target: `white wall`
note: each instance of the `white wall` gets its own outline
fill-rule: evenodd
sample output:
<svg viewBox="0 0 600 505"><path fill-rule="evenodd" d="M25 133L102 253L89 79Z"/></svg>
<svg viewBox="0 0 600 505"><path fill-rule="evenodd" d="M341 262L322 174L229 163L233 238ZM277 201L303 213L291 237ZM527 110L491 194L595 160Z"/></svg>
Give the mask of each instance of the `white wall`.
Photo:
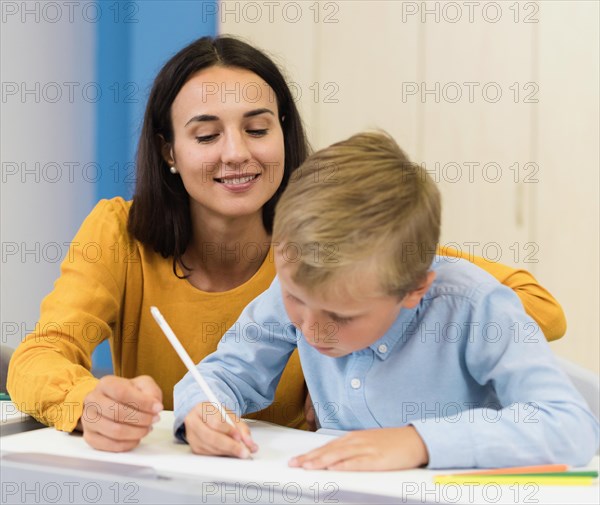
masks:
<svg viewBox="0 0 600 505"><path fill-rule="evenodd" d="M540 250L537 273L544 283L560 300L568 317L568 338L556 343L555 349L567 358L578 361L597 371L600 357L599 342L600 328L599 215L600 162L599 41L600 2L571 2L566 6L561 2L543 2L543 12L546 22L539 25L539 53L540 107L537 119L536 152L540 167L540 181L533 209L537 216L535 234Z"/></svg>
<svg viewBox="0 0 600 505"><path fill-rule="evenodd" d="M568 319L568 336L553 345L553 350L595 371L599 371L599 259L598 108L599 19L597 2L457 2L345 1L252 3L252 7L224 0L219 13L220 32L242 36L276 56L302 91L300 102L312 144L317 149L365 128L380 127L390 131L414 160L425 164L440 184L444 200L442 244L454 243L487 258L530 270L562 303Z"/></svg>
<svg viewBox="0 0 600 505"><path fill-rule="evenodd" d="M68 8L61 3L53 3L60 8L43 8L43 3L3 2L0 47L2 85L0 143L2 175L1 184L1 239L2 243L0 313L3 344L15 347L38 320L40 300L51 290L54 280L58 277L60 261L82 220L92 207L94 186L91 182L96 176L93 170L84 171L84 165L94 160L94 121L93 86L83 89L86 84L94 82L94 23L85 20L80 10L75 10L70 20ZM91 19L93 12L89 10L87 18Z"/></svg>

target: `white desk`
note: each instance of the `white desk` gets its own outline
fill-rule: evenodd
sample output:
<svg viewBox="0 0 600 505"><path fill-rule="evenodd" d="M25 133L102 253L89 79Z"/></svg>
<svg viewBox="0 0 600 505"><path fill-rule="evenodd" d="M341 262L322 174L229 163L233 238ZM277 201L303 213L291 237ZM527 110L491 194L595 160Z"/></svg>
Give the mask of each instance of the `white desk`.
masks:
<svg viewBox="0 0 600 505"><path fill-rule="evenodd" d="M55 498L60 494L69 503L68 491L83 493L86 484L88 495L81 496L83 502L108 503L192 503L366 503L481 503L596 504L600 502L599 487L501 486L493 484L478 486L435 485L432 480L435 475L452 471L354 472L308 471L286 467L289 457L326 443L330 436L304 432L258 422L252 422L253 436L261 448L252 460L196 456L191 453L188 446L174 441L172 434L172 412L163 412L153 432L134 451L116 454L92 450L80 436L44 429L2 437L0 441L3 503L62 503ZM598 457L589 468L598 469ZM39 490L34 489L35 479Z"/></svg>

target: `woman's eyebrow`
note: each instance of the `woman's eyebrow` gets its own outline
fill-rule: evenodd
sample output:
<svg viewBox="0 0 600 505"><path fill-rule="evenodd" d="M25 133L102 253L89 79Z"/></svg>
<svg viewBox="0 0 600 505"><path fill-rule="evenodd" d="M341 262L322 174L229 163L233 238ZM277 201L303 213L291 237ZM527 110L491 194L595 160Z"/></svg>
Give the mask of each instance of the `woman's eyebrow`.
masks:
<svg viewBox="0 0 600 505"><path fill-rule="evenodd" d="M203 122L218 121L220 117L213 115L205 114L202 114L191 117L185 125L186 128L190 123L195 122ZM249 111L243 114L243 118L253 117L262 114L267 113L273 116L275 115L274 112L267 108L260 108L253 110Z"/></svg>
<svg viewBox="0 0 600 505"><path fill-rule="evenodd" d="M246 118L251 117L265 113L271 114L271 115L275 116L274 112L271 110L267 108L260 108L244 113L243 117Z"/></svg>
<svg viewBox="0 0 600 505"><path fill-rule="evenodd" d="M185 125L186 128L190 123L195 122L201 122L216 121L220 119L217 116L205 114L201 114L199 115L193 116Z"/></svg>

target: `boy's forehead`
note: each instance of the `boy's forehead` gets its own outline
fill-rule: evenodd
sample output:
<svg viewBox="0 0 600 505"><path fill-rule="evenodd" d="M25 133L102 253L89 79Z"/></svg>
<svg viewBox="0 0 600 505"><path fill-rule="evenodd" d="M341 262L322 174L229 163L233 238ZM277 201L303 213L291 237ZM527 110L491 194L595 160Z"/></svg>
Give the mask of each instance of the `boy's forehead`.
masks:
<svg viewBox="0 0 600 505"><path fill-rule="evenodd" d="M362 270L354 268L343 268L332 274L327 280L316 285L310 285L297 277L299 262L294 262L278 253L275 260L278 277L283 288L293 291L297 294L302 296L304 302L314 302L322 305L359 304L367 300L385 296L378 279L378 275L370 269Z"/></svg>

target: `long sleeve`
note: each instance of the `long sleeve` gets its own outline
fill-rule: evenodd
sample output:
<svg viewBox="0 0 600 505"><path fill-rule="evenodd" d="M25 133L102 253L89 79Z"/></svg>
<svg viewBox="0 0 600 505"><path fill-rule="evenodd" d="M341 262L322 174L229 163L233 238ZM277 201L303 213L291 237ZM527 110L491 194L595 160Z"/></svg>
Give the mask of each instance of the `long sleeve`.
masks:
<svg viewBox="0 0 600 505"><path fill-rule="evenodd" d="M296 331L287 318L280 296L279 281L275 280L269 289L258 297L245 308L237 322L226 332L218 346L217 350L206 358L198 365L198 369L217 398L225 407L239 415L244 415L266 408L273 402L275 391L287 362L296 347ZM174 429L176 433L183 424L185 418L195 405L209 400L188 372L185 377L175 386L174 394L175 414Z"/></svg>
<svg viewBox="0 0 600 505"><path fill-rule="evenodd" d="M430 452L430 468L459 467L494 467L528 465L544 463L565 463L573 465L584 465L591 459L599 444L599 424L587 407L584 400L561 370L537 325L524 314L514 294L504 287L488 284L471 298L476 301L473 309L454 315L458 319L470 321L471 332L465 339L462 353L467 371L475 382L483 387L492 387L496 396L484 404L458 415L436 416L411 421L425 441Z"/></svg>
<svg viewBox="0 0 600 505"><path fill-rule="evenodd" d="M97 381L91 374L91 356L94 349L100 342L110 337L117 323L124 285L126 262L114 261L114 248L122 246L125 235L124 220L116 218L113 203L105 200L99 203L86 219L69 247L68 253L61 265L61 275L56 282L53 290L42 302L40 319L34 332L28 335L15 351L10 362L7 387L11 397L18 407L42 422L63 431L72 431L81 417L84 397L95 388Z"/></svg>
<svg viewBox="0 0 600 505"><path fill-rule="evenodd" d="M555 298L544 288L538 282L527 270L515 269L500 263L491 262L480 257L465 253L449 247L439 247L439 255L466 259L486 271L501 283L510 288L518 295L525 310L538 324L548 341L556 340L564 336L567 325L565 315L561 306Z"/></svg>

